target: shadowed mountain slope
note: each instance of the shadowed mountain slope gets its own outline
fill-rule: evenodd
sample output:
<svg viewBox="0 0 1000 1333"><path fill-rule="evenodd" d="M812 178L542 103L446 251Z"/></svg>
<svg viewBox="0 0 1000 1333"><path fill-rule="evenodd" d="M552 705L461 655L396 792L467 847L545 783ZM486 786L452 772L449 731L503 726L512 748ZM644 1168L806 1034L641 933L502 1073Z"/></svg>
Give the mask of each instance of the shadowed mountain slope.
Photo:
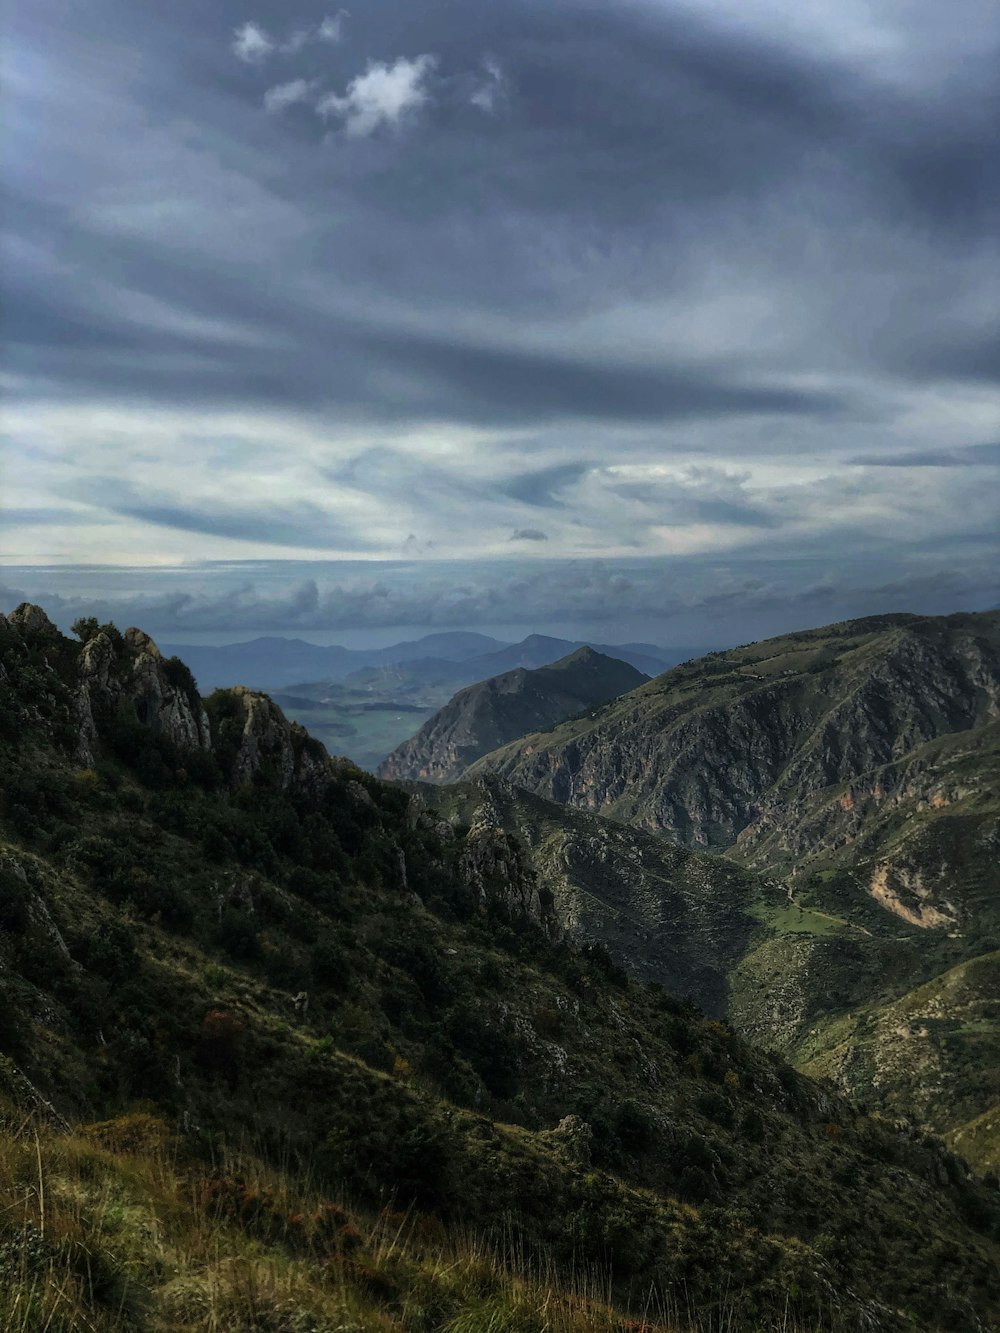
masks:
<svg viewBox="0 0 1000 1333"><path fill-rule="evenodd" d="M406 779L451 782L478 757L531 731L546 727L614 698L642 684L646 678L632 666L585 647L550 665L532 670L519 668L470 686L456 694L416 735L392 752L380 766L377 773L385 779Z"/></svg>

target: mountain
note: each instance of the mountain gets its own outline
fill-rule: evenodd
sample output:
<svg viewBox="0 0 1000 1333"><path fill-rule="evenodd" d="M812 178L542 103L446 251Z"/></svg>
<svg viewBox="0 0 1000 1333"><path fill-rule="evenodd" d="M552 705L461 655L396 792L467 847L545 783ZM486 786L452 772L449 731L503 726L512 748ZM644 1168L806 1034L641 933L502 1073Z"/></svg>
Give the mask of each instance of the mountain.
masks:
<svg viewBox="0 0 1000 1333"><path fill-rule="evenodd" d="M586 645L582 643L533 634L518 644L506 644L488 636L470 632L443 632L377 649L349 649L338 646L325 647L297 639L264 636L242 643L214 646L165 644L165 652L182 657L204 689L223 688L239 683L266 690L300 687L303 682L346 683L356 687L395 679L400 685L449 684L454 688L481 680L518 667L533 668L547 665ZM595 645L598 651L628 662L649 677L689 654L689 650L669 652L647 644Z"/></svg>
<svg viewBox="0 0 1000 1333"><path fill-rule="evenodd" d="M368 667L414 661L434 657L458 663L469 657L497 651L506 645L489 636L468 632L444 632L382 648L356 650L336 646L321 646L299 639L265 636L244 642L224 645L165 645L165 651L183 658L203 688L210 690L242 683L261 689L283 688L307 680L340 681L351 673Z"/></svg>
<svg viewBox="0 0 1000 1333"><path fill-rule="evenodd" d="M625 693L646 680L637 669L585 646L550 665L531 670L520 667L461 690L409 740L392 752L376 771L385 779L424 779L436 782L450 782L480 756L533 730L549 726Z"/></svg>
<svg viewBox="0 0 1000 1333"><path fill-rule="evenodd" d="M464 663L467 673L475 671L476 675L466 675L469 681L483 680L517 668L534 669L553 663L584 647L590 646L597 652L627 663L647 677L658 675L678 657L651 645L639 644L608 645L604 644L588 645L580 641L572 642L533 633L520 643L505 646L493 652L475 656Z"/></svg>
<svg viewBox="0 0 1000 1333"><path fill-rule="evenodd" d="M501 748L470 766L469 779L493 772L535 791L716 852L785 883L785 901L761 899L753 910L763 926L727 973L727 1018L751 1037L777 1046L800 1067L832 1076L845 1090L893 1113L905 1105L988 1167L1000 1165L1000 1135L987 1129L1000 1082L1000 1015L984 982L995 974L987 959L1000 943L1000 616L990 613L939 618L884 617L788 636L686 664L584 717Z"/></svg>
<svg viewBox="0 0 1000 1333"><path fill-rule="evenodd" d="M1000 1197L932 1136L869 1114L664 991L631 979L600 950L569 939L521 832L445 788L410 793L333 759L264 695L242 687L201 698L188 669L139 631L96 626L83 646L62 638L37 607L23 606L0 622L0 1207L0 1316L18 1329L381 1329L670 1330L711 1326L816 1331L942 1329L983 1333L1000 1318ZM721 862L679 849L673 867L678 911ZM750 871L724 869L730 886L757 883Z"/></svg>
<svg viewBox="0 0 1000 1333"><path fill-rule="evenodd" d="M855 621L730 650L679 666L585 718L522 739L482 759L478 766L544 795L666 833L690 845L722 850L768 838L770 862L792 863L815 849L818 833L799 834L824 800L840 801L850 787L923 743L988 722L1000 713L1000 615L992 612L939 618L898 615Z"/></svg>

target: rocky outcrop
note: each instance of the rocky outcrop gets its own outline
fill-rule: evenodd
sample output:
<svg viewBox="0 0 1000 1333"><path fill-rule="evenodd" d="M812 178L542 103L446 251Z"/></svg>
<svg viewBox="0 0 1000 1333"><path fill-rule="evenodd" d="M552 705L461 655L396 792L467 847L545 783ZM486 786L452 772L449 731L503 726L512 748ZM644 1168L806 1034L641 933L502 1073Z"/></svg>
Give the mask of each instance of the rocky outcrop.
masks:
<svg viewBox="0 0 1000 1333"><path fill-rule="evenodd" d="M78 661L79 683L76 698L79 732L79 758L83 764L92 764L100 748L100 718L110 716L125 708L139 723L166 737L181 750L211 749L209 720L189 674L181 664L164 660L155 642L142 631L132 627L119 636L107 630L96 633L83 644Z"/></svg>
<svg viewBox="0 0 1000 1333"><path fill-rule="evenodd" d="M326 754L321 744L309 737L307 732L296 723L289 723L282 711L267 695L238 685L230 693L241 705L243 716L242 732L230 775L233 786L241 786L251 781L259 772L265 772L282 790L303 789L316 786L326 769Z"/></svg>
<svg viewBox="0 0 1000 1333"><path fill-rule="evenodd" d="M516 669L462 689L410 739L388 756L377 772L386 780L454 781L479 757L528 733L551 726L630 691L647 680L643 674L626 663L585 647L550 665L533 670Z"/></svg>
<svg viewBox="0 0 1000 1333"><path fill-rule="evenodd" d="M504 825L503 814L487 789L482 804L475 812L463 845L459 871L460 878L477 895L484 906L495 902L513 917L528 917L554 938L560 933L552 911L552 896L539 886L538 878L524 849L513 832Z"/></svg>

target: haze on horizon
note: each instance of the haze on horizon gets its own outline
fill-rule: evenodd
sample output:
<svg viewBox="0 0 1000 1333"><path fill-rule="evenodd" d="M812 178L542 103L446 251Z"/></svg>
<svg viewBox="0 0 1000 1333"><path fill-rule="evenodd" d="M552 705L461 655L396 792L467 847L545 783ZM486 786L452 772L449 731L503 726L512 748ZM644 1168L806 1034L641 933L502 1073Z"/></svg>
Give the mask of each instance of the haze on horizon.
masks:
<svg viewBox="0 0 1000 1333"><path fill-rule="evenodd" d="M997 492L1000 479L1000 80L1000 11L988 0L793 3L789 0L562 0L426 5L378 0L343 11L316 3L127 4L32 0L10 14L4 61L4 439L0 481L0 609L29 596L63 624L92 611L173 639L269 632L388 639L444 628L697 644L729 643L875 611L979 609L1000 604Z"/></svg>

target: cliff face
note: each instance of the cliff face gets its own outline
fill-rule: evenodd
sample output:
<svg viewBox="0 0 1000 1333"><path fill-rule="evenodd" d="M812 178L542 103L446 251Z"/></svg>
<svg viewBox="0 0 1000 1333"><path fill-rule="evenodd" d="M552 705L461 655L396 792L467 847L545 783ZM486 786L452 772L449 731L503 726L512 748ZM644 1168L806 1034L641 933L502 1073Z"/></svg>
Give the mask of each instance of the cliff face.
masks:
<svg viewBox="0 0 1000 1333"><path fill-rule="evenodd" d="M1000 716L1000 614L988 613L944 618L891 617L875 621L858 621L737 649L679 667L622 698L595 718L525 737L480 759L469 775L490 771L557 801L614 816L676 838L690 846L721 850L767 837L771 859L792 860L804 850L815 850L815 832L803 834L803 819L826 792L854 783L935 738L979 727Z"/></svg>
<svg viewBox="0 0 1000 1333"><path fill-rule="evenodd" d="M478 757L532 731L551 726L586 709L596 707L642 684L646 678L631 665L584 647L556 663L533 670L516 669L462 689L409 740L395 750L378 769L380 777L393 780L455 781Z"/></svg>
<svg viewBox="0 0 1000 1333"><path fill-rule="evenodd" d="M201 754L220 761L227 784L238 789L264 770L282 790L314 788L329 759L322 745L284 715L268 696L241 686L214 694L209 709L186 666L176 658L165 659L151 637L135 627L120 633L111 625L95 629L81 645L62 637L41 608L24 603L4 619L6 660L2 669L7 679L34 671L39 683L37 703L26 707L25 722L47 721L72 737L76 760L88 769L128 731L137 729L161 740L183 768L186 756Z"/></svg>
<svg viewBox="0 0 1000 1333"><path fill-rule="evenodd" d="M80 651L78 662L77 706L80 722L79 756L82 762L91 766L100 747L97 718L125 710L141 724L162 735L181 750L209 750L211 743L208 717L190 678L173 667L162 656L155 642L140 629L129 628L116 640L105 630L88 639Z"/></svg>

